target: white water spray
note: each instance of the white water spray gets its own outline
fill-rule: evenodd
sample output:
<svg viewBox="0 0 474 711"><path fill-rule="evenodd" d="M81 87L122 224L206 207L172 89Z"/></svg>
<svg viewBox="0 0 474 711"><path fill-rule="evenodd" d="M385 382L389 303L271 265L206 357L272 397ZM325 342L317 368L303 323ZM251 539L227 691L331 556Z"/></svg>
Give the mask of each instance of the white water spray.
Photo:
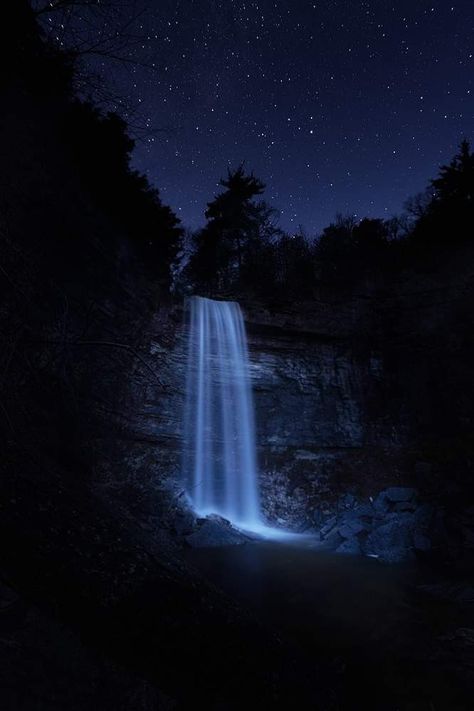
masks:
<svg viewBox="0 0 474 711"><path fill-rule="evenodd" d="M243 528L257 530L263 527L258 493L253 402L248 371L248 354L245 330L241 310L237 303L194 297L190 300L190 320L187 383L187 394L184 433L184 474L187 492L196 511L202 515L217 513Z"/></svg>

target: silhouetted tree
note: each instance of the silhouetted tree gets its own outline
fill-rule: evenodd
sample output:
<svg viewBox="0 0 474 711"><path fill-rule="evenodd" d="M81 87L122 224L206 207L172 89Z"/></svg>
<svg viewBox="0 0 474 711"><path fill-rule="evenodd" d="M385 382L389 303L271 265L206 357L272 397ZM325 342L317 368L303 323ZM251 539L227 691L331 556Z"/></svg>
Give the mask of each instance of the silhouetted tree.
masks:
<svg viewBox="0 0 474 711"><path fill-rule="evenodd" d="M382 219L364 218L355 227L353 231L353 246L358 255L359 260L363 260L367 266L373 265L381 260L383 254L385 253L388 242L389 229L390 225Z"/></svg>
<svg viewBox="0 0 474 711"><path fill-rule="evenodd" d="M457 153L448 165L441 166L438 176L430 182L431 198L421 212L413 230L413 240L415 244L421 245L428 244L446 247L450 245L463 242L472 238L474 227L474 155L467 140L463 140Z"/></svg>
<svg viewBox="0 0 474 711"><path fill-rule="evenodd" d="M28 0L17 0L8 4L8 21L0 22L0 86L22 86L31 95L46 97L70 95L73 79L73 66L72 57L66 52L46 41Z"/></svg>
<svg viewBox="0 0 474 711"><path fill-rule="evenodd" d="M211 285L216 288L229 286L240 278L249 278L253 260L259 258L262 245L269 242L278 232L273 220L275 213L265 202L255 200L264 192L265 184L251 173L247 175L242 164L235 171L228 170L228 177L219 182L226 189L218 194L207 206L206 214L207 224L196 236L197 247L194 255L190 262L190 269L195 281L199 285Z"/></svg>
<svg viewBox="0 0 474 711"><path fill-rule="evenodd" d="M158 190L150 185L146 177L131 167L131 156L134 146L127 123L113 112L104 114L91 103L78 100L75 96L72 78L76 69L71 54L49 40L38 23L36 16L27 0L16 0L11 5L10 24L0 24L0 52L4 55L0 64L0 81L5 92L12 91L11 101L15 101L15 91L23 101L26 96L32 107L40 107L39 113L44 121L50 121L55 127L62 151L74 166L75 173L100 210L108 213L117 226L117 233L128 235L145 265L150 269L153 275L169 278L169 267L178 249L182 231L179 220L170 208L162 203ZM83 3L65 2L41 3L50 10L60 12L73 5L79 9ZM87 7L111 7L113 3L86 2Z"/></svg>
<svg viewBox="0 0 474 711"><path fill-rule="evenodd" d="M353 247L353 233L356 223L355 219L351 216L345 216L338 214L334 222L324 229L316 244L316 256L319 267L319 276L323 282L329 283L344 277L346 273Z"/></svg>
<svg viewBox="0 0 474 711"><path fill-rule="evenodd" d="M411 222L413 223L426 216L434 196L434 189L431 187L411 197L406 201L404 206L405 212Z"/></svg>
<svg viewBox="0 0 474 711"><path fill-rule="evenodd" d="M273 245L273 275L273 282L271 286L272 292L281 297L292 299L309 297L313 293L315 282L314 248L301 232L293 235L285 234Z"/></svg>
<svg viewBox="0 0 474 711"><path fill-rule="evenodd" d="M436 192L435 197L435 203L442 201L460 206L467 206L472 208L474 204L474 153L471 152L468 140L463 140L457 153L449 164L441 167L437 178L432 181L432 185Z"/></svg>
<svg viewBox="0 0 474 711"><path fill-rule="evenodd" d="M169 51L157 50L149 30L150 24L158 11L158 6L147 0L29 0L44 37L53 49L61 50L63 55L67 55L74 70L72 77L76 95L101 107L106 111L111 110L126 118L129 132L139 139L162 133L170 134L176 132L176 125L152 125L140 101L135 98L134 92L115 91L109 79L110 72L118 65L148 73L163 75L170 60ZM167 21L166 8L162 8L162 22Z"/></svg>
<svg viewBox="0 0 474 711"><path fill-rule="evenodd" d="M130 162L134 144L127 131L127 125L117 114L109 113L104 116L91 103L72 102L65 126L66 136L72 147L74 164L85 185L101 207L106 209L110 216L129 232L131 240L145 257L147 264L153 272L167 273L178 251L183 231L178 218L169 207L163 204L158 190L150 186L146 176L130 168Z"/></svg>
<svg viewBox="0 0 474 711"><path fill-rule="evenodd" d="M345 216L339 215L334 223L325 228L316 245L316 257L319 267L319 276L325 284L336 283L351 285L384 266L390 240L390 233L393 228L392 223L379 219L365 218L358 223L353 216Z"/></svg>

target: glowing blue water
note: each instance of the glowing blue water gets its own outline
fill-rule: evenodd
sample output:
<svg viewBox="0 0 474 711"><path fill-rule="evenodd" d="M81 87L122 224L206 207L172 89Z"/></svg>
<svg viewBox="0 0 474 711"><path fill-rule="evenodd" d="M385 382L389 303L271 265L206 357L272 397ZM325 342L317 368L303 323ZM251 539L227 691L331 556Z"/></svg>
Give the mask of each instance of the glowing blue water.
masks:
<svg viewBox="0 0 474 711"><path fill-rule="evenodd" d="M184 432L184 473L187 493L195 510L202 515L217 513L243 528L256 531L263 528L258 492L253 402L248 370L248 352L245 330L241 310L237 303L212 300L194 296L190 301L190 317L186 408Z"/></svg>

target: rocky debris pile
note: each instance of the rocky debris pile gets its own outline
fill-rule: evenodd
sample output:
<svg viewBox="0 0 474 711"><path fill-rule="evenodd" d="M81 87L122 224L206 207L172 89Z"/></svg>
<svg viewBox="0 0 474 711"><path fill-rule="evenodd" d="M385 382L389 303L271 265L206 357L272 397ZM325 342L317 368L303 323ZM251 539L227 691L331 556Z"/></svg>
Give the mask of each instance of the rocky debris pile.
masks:
<svg viewBox="0 0 474 711"><path fill-rule="evenodd" d="M183 504L175 510L171 526L173 532L183 543L194 548L212 547L241 545L253 540L251 536L234 527L230 521L216 514L211 514L206 517L200 517L190 508Z"/></svg>
<svg viewBox="0 0 474 711"><path fill-rule="evenodd" d="M338 503L337 511L324 520L324 514L317 510L314 516L320 539L325 548L341 553L372 556L389 563L395 563L413 560L418 554L430 551L433 545L433 539L438 536L443 526L443 513L427 503L419 502L416 489L405 487L389 487L367 502L360 502L354 495L346 494Z"/></svg>
<svg viewBox="0 0 474 711"><path fill-rule="evenodd" d="M474 507L469 507L453 516L441 508L421 500L416 488L393 486L380 491L376 496L364 501L349 493L345 494L331 508L327 504L312 511L312 522L308 523L306 515L297 529L292 529L294 533L303 533L306 538L314 536L323 549L339 553L370 556L388 563L408 562L431 552L459 561L463 555L470 564L474 544ZM200 518L189 506L184 497L178 497L169 513L167 528L181 543L195 548L240 545L260 539L260 536L244 532L222 517L215 514ZM274 521L269 520L269 526L274 525Z"/></svg>

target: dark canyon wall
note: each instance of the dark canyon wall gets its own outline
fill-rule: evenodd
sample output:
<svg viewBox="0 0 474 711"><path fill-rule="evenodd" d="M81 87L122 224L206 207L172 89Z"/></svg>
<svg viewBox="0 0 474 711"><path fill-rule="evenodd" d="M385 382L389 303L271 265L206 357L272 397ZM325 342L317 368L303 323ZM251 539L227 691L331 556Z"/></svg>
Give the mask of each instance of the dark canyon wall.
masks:
<svg viewBox="0 0 474 711"><path fill-rule="evenodd" d="M459 507L459 499L469 502L472 467L472 402L474 386L471 367L474 259L471 250L455 256L435 273L408 273L377 291L368 289L354 295L327 294L317 302L274 309L242 300L248 332L257 421L257 436L263 506L269 519L300 530L313 527L321 509L330 509L347 492L365 500L389 486L415 486L422 498L448 509ZM136 437L148 442L158 479L171 476L179 490L181 422L185 377L185 324L181 303L154 319L148 355L163 375L165 388L150 383L135 393Z"/></svg>
<svg viewBox="0 0 474 711"><path fill-rule="evenodd" d="M142 267L121 228L93 200L71 164L61 128L64 104L48 97L43 100L17 87L3 90L4 107L0 117L1 174L0 223L0 599L1 608L0 651L5 708L24 708L18 694L28 695L29 706L56 708L148 708L148 698L161 699L161 690L188 705L204 695L211 708L210 688L217 698L239 697L238 680L232 681L236 658L247 675L257 673L257 685L268 690L272 664L280 665L278 646L258 625L181 561L180 550L163 523L171 502L165 486L178 458L178 444L165 430L178 415L162 407L175 407L168 386L175 377L170 359L177 328L166 284L154 281ZM261 674L252 650L260 647L260 655L274 660ZM41 676L41 659L49 659L58 672ZM196 671L184 686L181 681L183 665ZM83 703L81 677L91 697ZM15 648L19 661L13 670L11 647ZM90 666L104 672L99 682Z"/></svg>
<svg viewBox="0 0 474 711"><path fill-rule="evenodd" d="M472 472L472 408L474 385L472 374L474 273L472 250L456 256L435 274L407 274L382 289L341 299L334 295L319 303L277 314L247 309L263 483L270 513L280 519L297 518L348 490L359 496L375 495L383 486L400 484L418 487L425 496L449 504L469 495Z"/></svg>

